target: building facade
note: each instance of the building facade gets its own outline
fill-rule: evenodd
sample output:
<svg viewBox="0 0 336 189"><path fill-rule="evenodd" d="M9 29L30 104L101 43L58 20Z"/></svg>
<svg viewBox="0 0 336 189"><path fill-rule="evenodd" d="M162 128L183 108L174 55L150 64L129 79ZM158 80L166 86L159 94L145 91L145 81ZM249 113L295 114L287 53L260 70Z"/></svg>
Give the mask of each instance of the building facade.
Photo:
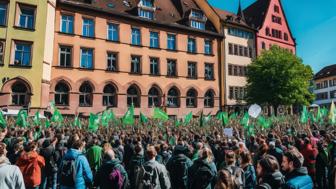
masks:
<svg viewBox="0 0 336 189"><path fill-rule="evenodd" d="M46 108L48 104L51 65L53 54L53 25L56 0L40 1L42 0L2 0L0 3L0 108L18 109L23 107L35 110Z"/></svg>
<svg viewBox="0 0 336 189"><path fill-rule="evenodd" d="M296 43L291 31L285 15L285 12L282 5L281 0L258 0L246 8L243 12L245 19L248 25L257 30L256 37L256 49L257 55L260 55L263 50L269 49L272 45L276 45L283 48L287 49L296 55Z"/></svg>
<svg viewBox="0 0 336 189"><path fill-rule="evenodd" d="M191 111L195 114L202 111L206 114L215 114L219 108L219 65L218 46L222 37L193 0L183 1L178 0L166 1L151 0L125 1L111 0L107 2L72 0L59 0L56 9L54 51L49 99L54 100L59 109L65 114L73 114L82 113L86 115L91 112L100 112L108 108L112 108L116 115L123 115L132 104L135 106L135 114L139 115L140 111L146 115L151 115L153 107L164 107L169 115L179 117L185 115Z"/></svg>
<svg viewBox="0 0 336 189"><path fill-rule="evenodd" d="M314 104L316 104L322 106L330 106L330 105L332 101L336 102L336 65L330 65L320 70L314 77L314 93L316 98L314 102Z"/></svg>

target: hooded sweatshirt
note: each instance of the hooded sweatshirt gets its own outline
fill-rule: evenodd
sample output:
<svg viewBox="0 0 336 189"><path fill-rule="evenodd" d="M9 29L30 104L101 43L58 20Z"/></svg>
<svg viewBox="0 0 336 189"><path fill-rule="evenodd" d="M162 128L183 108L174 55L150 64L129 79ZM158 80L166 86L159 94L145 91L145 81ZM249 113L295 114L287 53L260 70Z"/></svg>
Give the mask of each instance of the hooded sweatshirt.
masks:
<svg viewBox="0 0 336 189"><path fill-rule="evenodd" d="M1 156L3 157L0 157L0 188L3 189L25 189L25 187L22 174L20 170L17 166L13 165L10 164L9 160L5 157Z"/></svg>
<svg viewBox="0 0 336 189"><path fill-rule="evenodd" d="M123 178L123 187L121 188L126 188L128 181L128 176L126 171L122 165L121 166L121 161L117 159L112 159L114 160L111 160L104 162L97 173L95 180L95 184L96 186L100 186L101 189L107 189L111 188L109 177L113 169L115 168L119 170Z"/></svg>
<svg viewBox="0 0 336 189"><path fill-rule="evenodd" d="M26 187L35 187L40 185L41 183L41 169L45 166L45 162L44 158L34 151L30 152L23 152L20 157L17 161L16 163L17 165L20 169L23 175L24 180Z"/></svg>

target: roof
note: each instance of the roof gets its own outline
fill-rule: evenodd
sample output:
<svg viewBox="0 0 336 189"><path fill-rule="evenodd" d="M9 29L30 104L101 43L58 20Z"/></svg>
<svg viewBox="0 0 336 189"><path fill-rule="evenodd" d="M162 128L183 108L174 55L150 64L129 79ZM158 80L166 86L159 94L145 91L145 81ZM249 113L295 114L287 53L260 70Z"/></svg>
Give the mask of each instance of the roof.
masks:
<svg viewBox="0 0 336 189"><path fill-rule="evenodd" d="M190 12L194 9L201 10L193 0L154 0L154 6L156 9L154 13L154 20L145 19L138 16L138 5L141 0L91 0L91 3L88 3L89 0L58 0L60 3L73 6L78 7L89 9L102 12L105 14L110 14L114 16L125 17L129 19L134 19L137 21L142 21L146 23L159 24L171 27L178 27L182 29L192 30L197 32L206 33L214 35L219 35L212 23L208 19L206 22L206 26L205 30L200 30L190 27L188 21Z"/></svg>
<svg viewBox="0 0 336 189"><path fill-rule="evenodd" d="M336 76L336 64L328 66L327 66L322 69L316 74L315 73L314 80L315 80L324 78L332 76Z"/></svg>
<svg viewBox="0 0 336 189"><path fill-rule="evenodd" d="M232 24L245 27L251 29L253 29L242 19L236 14L228 11L213 7L215 11L220 18L223 22Z"/></svg>
<svg viewBox="0 0 336 189"><path fill-rule="evenodd" d="M261 28L263 24L266 17L266 16L270 2L270 0L258 0L252 4L245 9L243 11L245 18L246 21L248 25L254 28L259 29Z"/></svg>

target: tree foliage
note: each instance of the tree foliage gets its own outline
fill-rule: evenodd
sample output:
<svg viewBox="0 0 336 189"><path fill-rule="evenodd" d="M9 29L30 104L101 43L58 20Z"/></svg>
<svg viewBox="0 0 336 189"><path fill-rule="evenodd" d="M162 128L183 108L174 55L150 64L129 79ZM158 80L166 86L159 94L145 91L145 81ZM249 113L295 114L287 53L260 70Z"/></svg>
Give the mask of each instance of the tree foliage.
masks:
<svg viewBox="0 0 336 189"><path fill-rule="evenodd" d="M268 51L263 51L261 55L254 60L248 67L247 80L247 101L250 103L257 103L263 105L271 105L276 108L280 105L309 105L314 99L314 95L309 91L310 83L313 77L313 72L310 66L303 64L301 59L287 50L273 45Z"/></svg>

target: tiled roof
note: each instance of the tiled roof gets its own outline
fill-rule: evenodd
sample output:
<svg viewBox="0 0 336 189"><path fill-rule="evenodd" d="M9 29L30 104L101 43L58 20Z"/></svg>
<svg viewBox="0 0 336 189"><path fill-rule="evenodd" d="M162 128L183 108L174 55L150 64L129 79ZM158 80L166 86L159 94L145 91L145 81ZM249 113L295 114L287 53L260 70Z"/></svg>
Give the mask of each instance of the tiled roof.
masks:
<svg viewBox="0 0 336 189"><path fill-rule="evenodd" d="M315 73L314 80L315 80L324 78L332 76L336 76L336 64L335 64L333 65L332 65L325 67L316 74Z"/></svg>
<svg viewBox="0 0 336 189"><path fill-rule="evenodd" d="M88 3L89 0L57 0L61 3L79 7L82 7L98 11L108 12L114 15L125 16L125 17L142 21L155 23L158 24L163 24L168 26L172 26L181 27L185 29L193 30L199 32L216 34L219 35L212 23L207 19L206 26L205 32L204 31L189 27L188 20L191 9L201 10L193 0L154 0L154 6L156 9L154 13L154 20L145 19L138 16L138 4L140 0L91 0L92 3Z"/></svg>
<svg viewBox="0 0 336 189"><path fill-rule="evenodd" d="M214 7L215 12L216 12L221 19L223 21L227 23L229 23L242 26L245 27L250 28L250 26L242 19L237 15L234 13L219 9Z"/></svg>
<svg viewBox="0 0 336 189"><path fill-rule="evenodd" d="M245 18L246 21L248 25L256 29L260 29L262 26L264 22L267 12L270 2L270 0L258 0L245 9L243 11Z"/></svg>

